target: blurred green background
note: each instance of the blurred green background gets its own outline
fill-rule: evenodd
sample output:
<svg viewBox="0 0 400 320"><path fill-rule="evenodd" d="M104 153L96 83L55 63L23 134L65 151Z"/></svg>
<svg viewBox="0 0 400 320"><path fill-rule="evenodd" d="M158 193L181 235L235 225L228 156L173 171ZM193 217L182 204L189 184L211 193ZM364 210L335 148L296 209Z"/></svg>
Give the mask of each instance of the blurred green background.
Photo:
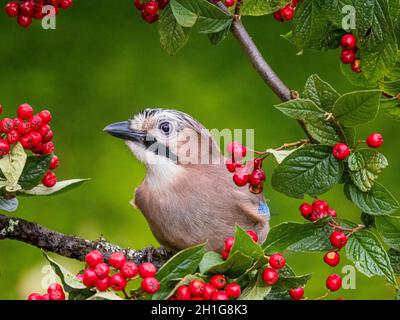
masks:
<svg viewBox="0 0 400 320"><path fill-rule="evenodd" d="M156 25L145 24L130 0L116 1L99 0L95 1L76 1L75 6L57 16L57 30L42 30L38 21L29 29L20 28L14 20L1 13L0 18L1 65L0 70L0 102L5 110L3 116L13 115L18 105L27 101L37 109L47 108L52 111L57 155L61 158L61 165L57 172L59 179L91 177L91 181L71 192L49 198L20 198L20 208L13 215L40 223L49 228L95 240L101 233L110 241L126 247L141 248L150 244L157 245L142 215L129 204L135 187L139 185L145 174L143 165L135 160L123 143L101 132L104 126L112 122L126 119L145 107L161 107L176 108L192 115L209 128L255 128L257 149L273 147L302 138L303 134L296 122L285 117L271 106L279 102L253 70L238 44L231 36L216 48L210 45L206 37L193 34L189 43L176 57L170 57L160 49ZM331 83L342 93L354 90L339 72L339 52L315 53L310 51L298 57L294 48L279 36L290 28L289 24L278 23L270 16L243 19L254 39L271 64L290 88L301 90L308 76L314 72ZM5 240L0 242L0 299L24 299L29 292L41 291L42 267L46 264L40 250L19 242ZM381 114L377 121L359 129L360 138L373 131L379 131L386 137L383 151L392 163L380 180L396 195L400 197L400 160L398 132L399 124ZM325 294L325 278L333 270L322 262L322 254L286 254L289 262L299 274L313 272L314 276L307 287L306 294L310 299ZM386 285L383 278L367 278L357 272L357 289L332 294L330 298L341 296L350 299L392 299L395 291ZM271 189L267 183L265 194L270 201L274 225L287 220L302 221L297 210L300 201L287 198ZM359 221L359 212L343 195L340 186L324 196L342 217ZM76 272L83 264L62 258L55 258ZM270 180L273 165L270 160L267 167L267 175ZM333 271L340 272L341 268L337 267Z"/></svg>

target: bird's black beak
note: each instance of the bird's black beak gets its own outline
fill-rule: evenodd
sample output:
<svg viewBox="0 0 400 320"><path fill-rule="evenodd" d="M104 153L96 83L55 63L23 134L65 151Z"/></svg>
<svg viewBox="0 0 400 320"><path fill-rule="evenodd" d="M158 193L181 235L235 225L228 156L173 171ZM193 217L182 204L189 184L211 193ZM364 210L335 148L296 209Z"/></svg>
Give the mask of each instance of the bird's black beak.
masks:
<svg viewBox="0 0 400 320"><path fill-rule="evenodd" d="M126 140L135 141L139 141L143 142L146 138L146 134L144 131L134 130L129 128L129 122L127 121L121 121L123 122L114 123L109 125L104 128L104 131L115 137Z"/></svg>

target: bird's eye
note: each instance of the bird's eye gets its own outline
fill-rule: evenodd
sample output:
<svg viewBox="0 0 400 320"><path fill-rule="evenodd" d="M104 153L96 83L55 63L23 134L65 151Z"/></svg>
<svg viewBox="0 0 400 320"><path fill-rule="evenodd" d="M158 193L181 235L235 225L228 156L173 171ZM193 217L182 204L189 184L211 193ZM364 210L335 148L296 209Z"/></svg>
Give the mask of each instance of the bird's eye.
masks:
<svg viewBox="0 0 400 320"><path fill-rule="evenodd" d="M172 129L172 124L169 122L164 122L159 125L159 128L163 134L167 136L171 134L173 127Z"/></svg>

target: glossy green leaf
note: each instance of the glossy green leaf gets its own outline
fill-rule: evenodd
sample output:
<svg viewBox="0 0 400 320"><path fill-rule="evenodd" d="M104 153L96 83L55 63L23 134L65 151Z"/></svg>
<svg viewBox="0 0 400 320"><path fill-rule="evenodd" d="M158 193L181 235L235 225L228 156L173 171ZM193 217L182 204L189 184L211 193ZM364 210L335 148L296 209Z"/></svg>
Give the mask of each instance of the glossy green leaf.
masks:
<svg viewBox="0 0 400 320"><path fill-rule="evenodd" d="M376 227L380 234L384 242L390 247L400 252L400 217L390 216L380 216L375 219Z"/></svg>
<svg viewBox="0 0 400 320"><path fill-rule="evenodd" d="M233 253L239 252L243 254L256 260L260 259L264 254L263 250L260 245L253 241L251 237L239 226L237 224L235 234L235 241L230 253L231 254L235 254Z"/></svg>
<svg viewBox="0 0 400 320"><path fill-rule="evenodd" d="M204 254L204 255L199 265L199 267L200 273L205 274L211 268L217 265L224 263L224 261L221 256L221 254L214 251L209 251Z"/></svg>
<svg viewBox="0 0 400 320"><path fill-rule="evenodd" d="M254 263L254 259L244 254L239 251L230 254L227 260L219 264L214 265L205 272L208 274L223 274L233 279L237 278L244 274L252 267Z"/></svg>
<svg viewBox="0 0 400 320"><path fill-rule="evenodd" d="M299 120L311 119L316 118L324 114L324 110L318 107L316 103L309 99L295 99L274 106L287 116L294 119Z"/></svg>
<svg viewBox="0 0 400 320"><path fill-rule="evenodd" d="M383 186L376 181L369 191L365 192L362 191L352 183L347 183L345 186L345 193L352 202L364 212L371 215L388 215L399 209L399 203L389 191Z"/></svg>
<svg viewBox="0 0 400 320"><path fill-rule="evenodd" d="M313 101L316 105L327 112L332 112L334 104L341 95L328 83L322 80L318 75L314 74L309 77L307 81L304 89L303 94L304 99L308 99Z"/></svg>
<svg viewBox="0 0 400 320"><path fill-rule="evenodd" d="M388 255L393 269L396 276L400 276L400 251L397 251L393 249L389 249L388 251Z"/></svg>
<svg viewBox="0 0 400 320"><path fill-rule="evenodd" d="M248 1L244 1L241 7L241 15L246 16L246 15L251 16L259 16L269 14L274 12L282 8L287 4L287 0L246 0Z"/></svg>
<svg viewBox="0 0 400 320"><path fill-rule="evenodd" d="M400 100L397 98L391 98L389 99L385 99L381 100L381 107L388 116L397 121L400 121Z"/></svg>
<svg viewBox="0 0 400 320"><path fill-rule="evenodd" d="M298 149L287 157L275 170L272 176L272 185L274 189L289 196L302 199L305 194L316 196L326 192L339 182L343 172L343 163L337 160L333 157L331 147L323 145L309 145Z"/></svg>
<svg viewBox="0 0 400 320"><path fill-rule="evenodd" d="M271 286L267 286L263 281L261 276L261 272L260 272L255 276L253 278L248 285L243 291L238 300L263 300L271 290Z"/></svg>
<svg viewBox="0 0 400 320"><path fill-rule="evenodd" d="M20 190L19 193L20 195L29 196L49 196L58 195L65 192L73 189L80 186L82 184L91 179L72 179L70 180L58 181L55 186L49 188L41 184L40 184L33 188L29 190Z"/></svg>
<svg viewBox="0 0 400 320"><path fill-rule="evenodd" d="M33 188L39 184L43 178L44 175L48 169L53 155L49 155L41 156L30 156L27 158L26 163L20 178L18 182L24 190L29 190Z"/></svg>

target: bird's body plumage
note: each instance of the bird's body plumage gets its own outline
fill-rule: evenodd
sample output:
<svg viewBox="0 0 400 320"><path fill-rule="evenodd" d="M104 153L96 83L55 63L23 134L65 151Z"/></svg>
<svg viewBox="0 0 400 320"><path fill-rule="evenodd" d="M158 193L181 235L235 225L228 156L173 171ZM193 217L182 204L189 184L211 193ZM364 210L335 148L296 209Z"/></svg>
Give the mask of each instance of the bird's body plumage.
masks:
<svg viewBox="0 0 400 320"><path fill-rule="evenodd" d="M234 236L235 224L239 225L246 230L253 230L257 232L260 242L266 238L269 228L269 211L262 194L253 194L245 187L237 187L232 180L232 176L225 167L224 160L215 142L202 125L188 115L175 110L153 109L147 109L129 121L129 129L136 131L140 130L157 137L158 142L166 145L173 153L177 155L178 161L172 161L166 157L151 151L141 142L128 140L127 144L137 158L145 163L147 170L147 174L140 186L136 190L132 204L144 214L156 239L167 248L174 250L179 250L208 241L208 250L220 250L223 246L225 237ZM211 159L210 163L199 163L192 161L182 163L178 160L184 155L182 149L188 135L194 135L189 129L195 133L195 141L212 140L206 147L198 150L198 154L188 156L191 160L200 158L205 153ZM156 132L157 125L166 120L175 121L176 139L165 139Z"/></svg>

